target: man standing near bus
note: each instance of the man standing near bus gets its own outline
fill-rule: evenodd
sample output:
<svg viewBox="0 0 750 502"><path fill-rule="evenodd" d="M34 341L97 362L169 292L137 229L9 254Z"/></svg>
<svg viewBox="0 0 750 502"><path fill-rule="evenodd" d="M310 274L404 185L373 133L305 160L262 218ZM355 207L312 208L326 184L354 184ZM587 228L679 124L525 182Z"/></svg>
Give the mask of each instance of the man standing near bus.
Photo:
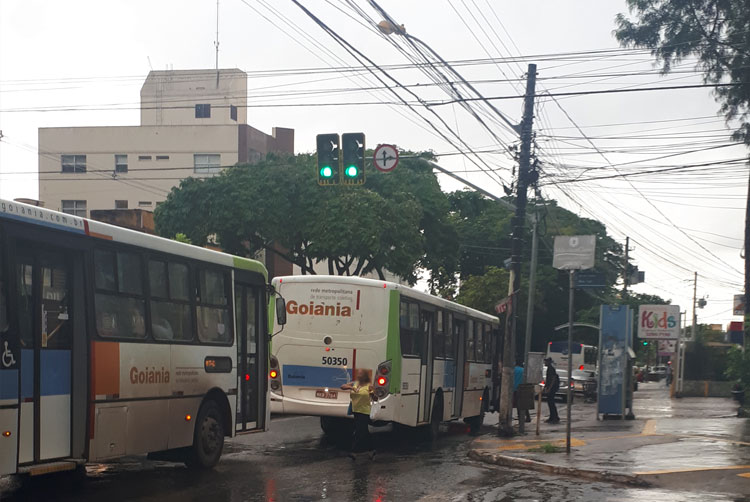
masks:
<svg viewBox="0 0 750 502"><path fill-rule="evenodd" d="M546 395L550 416L546 421L547 423L556 424L560 421L555 402L555 396L559 388L560 381L557 373L554 367L552 358L547 357L544 361L547 367L544 384L543 394Z"/></svg>

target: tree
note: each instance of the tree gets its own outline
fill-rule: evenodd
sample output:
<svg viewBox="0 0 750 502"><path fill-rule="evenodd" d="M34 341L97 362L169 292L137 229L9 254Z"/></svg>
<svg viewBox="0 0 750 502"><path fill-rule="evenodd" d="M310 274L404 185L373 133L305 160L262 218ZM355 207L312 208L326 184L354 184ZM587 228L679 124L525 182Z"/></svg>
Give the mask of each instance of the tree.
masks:
<svg viewBox="0 0 750 502"><path fill-rule="evenodd" d="M743 122L733 135L734 139L750 146L750 125L747 121L750 108L750 7L746 0L626 0L635 21L620 13L616 18L617 28L615 35L622 46L649 48L665 74L670 72L674 64L691 55L696 56L706 83L730 83L733 85L718 87L714 91L717 99L721 104L720 110L728 120L738 118Z"/></svg>
<svg viewBox="0 0 750 502"><path fill-rule="evenodd" d="M364 186L337 186L321 187L317 185L315 155L303 154L285 157L272 155L257 164L232 167L212 178L184 180L156 210L155 217L158 233L171 237L181 232L195 244L204 245L212 239L229 253L252 257L260 250L281 255L301 268L303 273L315 274L317 263L325 263L328 274L363 275L372 272L383 278L386 269L413 284L418 278L418 271L423 268L429 271L436 285L441 276L455 273L456 236L448 219L448 202L428 164L417 158L404 159L395 171L387 174L371 171Z"/></svg>

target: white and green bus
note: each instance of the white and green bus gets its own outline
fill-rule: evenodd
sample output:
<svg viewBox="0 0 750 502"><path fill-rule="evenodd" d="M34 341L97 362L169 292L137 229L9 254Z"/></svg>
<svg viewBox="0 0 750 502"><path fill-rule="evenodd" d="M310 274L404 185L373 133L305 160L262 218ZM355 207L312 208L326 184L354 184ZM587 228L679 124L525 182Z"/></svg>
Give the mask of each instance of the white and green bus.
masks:
<svg viewBox="0 0 750 502"><path fill-rule="evenodd" d="M388 422L412 427L424 426L430 438L436 437L440 422L463 419L478 431L492 395L493 378L492 367L497 367L498 321L496 317L398 284L356 277L326 276L294 276L273 279L273 286L286 303L286 326L275 326L271 352L270 387L272 413L320 416L322 429L329 434L348 430L348 393L338 390L341 385L350 381L358 369L371 370L373 385L380 400L372 406L371 420L375 423ZM270 318L278 318L270 308Z"/></svg>
<svg viewBox="0 0 750 502"><path fill-rule="evenodd" d="M184 460L191 465L211 468L219 459L225 437L236 433L265 430L268 422L267 366L268 316L267 270L258 262L21 203L0 200L0 474L28 473L35 474L74 469L88 461L102 461L126 455L160 452L161 457Z"/></svg>

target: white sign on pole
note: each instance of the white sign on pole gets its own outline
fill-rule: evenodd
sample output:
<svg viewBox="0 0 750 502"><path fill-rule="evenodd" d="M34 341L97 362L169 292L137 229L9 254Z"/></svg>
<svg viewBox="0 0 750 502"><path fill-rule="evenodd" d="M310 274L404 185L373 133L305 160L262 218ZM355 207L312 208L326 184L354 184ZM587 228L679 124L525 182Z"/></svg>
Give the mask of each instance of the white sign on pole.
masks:
<svg viewBox="0 0 750 502"><path fill-rule="evenodd" d="M554 245L553 267L562 270L583 270L593 268L595 263L595 255L596 235L586 235L582 236L555 236Z"/></svg>
<svg viewBox="0 0 750 502"><path fill-rule="evenodd" d="M681 318L680 311L680 307L676 305L642 305L639 307L638 324L638 338L645 339L679 339L680 331L680 322Z"/></svg>
<svg viewBox="0 0 750 502"><path fill-rule="evenodd" d="M373 154L373 165L379 170L383 172L390 172L398 165L399 159L398 149L395 146L387 144L380 144L375 150Z"/></svg>
<svg viewBox="0 0 750 502"><path fill-rule="evenodd" d="M734 295L733 308L733 315L738 316L743 316L745 313L745 295L741 294Z"/></svg>

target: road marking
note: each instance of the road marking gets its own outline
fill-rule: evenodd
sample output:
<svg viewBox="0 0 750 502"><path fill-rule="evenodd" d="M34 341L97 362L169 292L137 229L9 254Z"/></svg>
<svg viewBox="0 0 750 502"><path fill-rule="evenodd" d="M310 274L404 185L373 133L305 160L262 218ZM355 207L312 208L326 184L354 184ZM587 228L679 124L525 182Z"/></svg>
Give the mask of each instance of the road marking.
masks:
<svg viewBox="0 0 750 502"><path fill-rule="evenodd" d="M545 444L549 444L560 447L564 447L566 445L565 438L558 438L560 439L534 440L509 440L491 439L477 440L477 442L494 443L500 443L496 448L501 451L518 450L533 448ZM571 438L571 446L578 447L586 445L586 442L576 438Z"/></svg>
<svg viewBox="0 0 750 502"><path fill-rule="evenodd" d="M641 435L655 435L656 433L656 420L654 419L651 419L647 420L641 433Z"/></svg>
<svg viewBox="0 0 750 502"><path fill-rule="evenodd" d="M746 478L750 479L750 472L746 472L748 473L741 473L737 475L740 477Z"/></svg>
<svg viewBox="0 0 750 502"><path fill-rule="evenodd" d="M633 472L637 475L652 475L667 474L682 473L693 472L710 471L750 469L750 465L737 465L735 466L724 466L708 467L692 468L674 469L639 472Z"/></svg>

